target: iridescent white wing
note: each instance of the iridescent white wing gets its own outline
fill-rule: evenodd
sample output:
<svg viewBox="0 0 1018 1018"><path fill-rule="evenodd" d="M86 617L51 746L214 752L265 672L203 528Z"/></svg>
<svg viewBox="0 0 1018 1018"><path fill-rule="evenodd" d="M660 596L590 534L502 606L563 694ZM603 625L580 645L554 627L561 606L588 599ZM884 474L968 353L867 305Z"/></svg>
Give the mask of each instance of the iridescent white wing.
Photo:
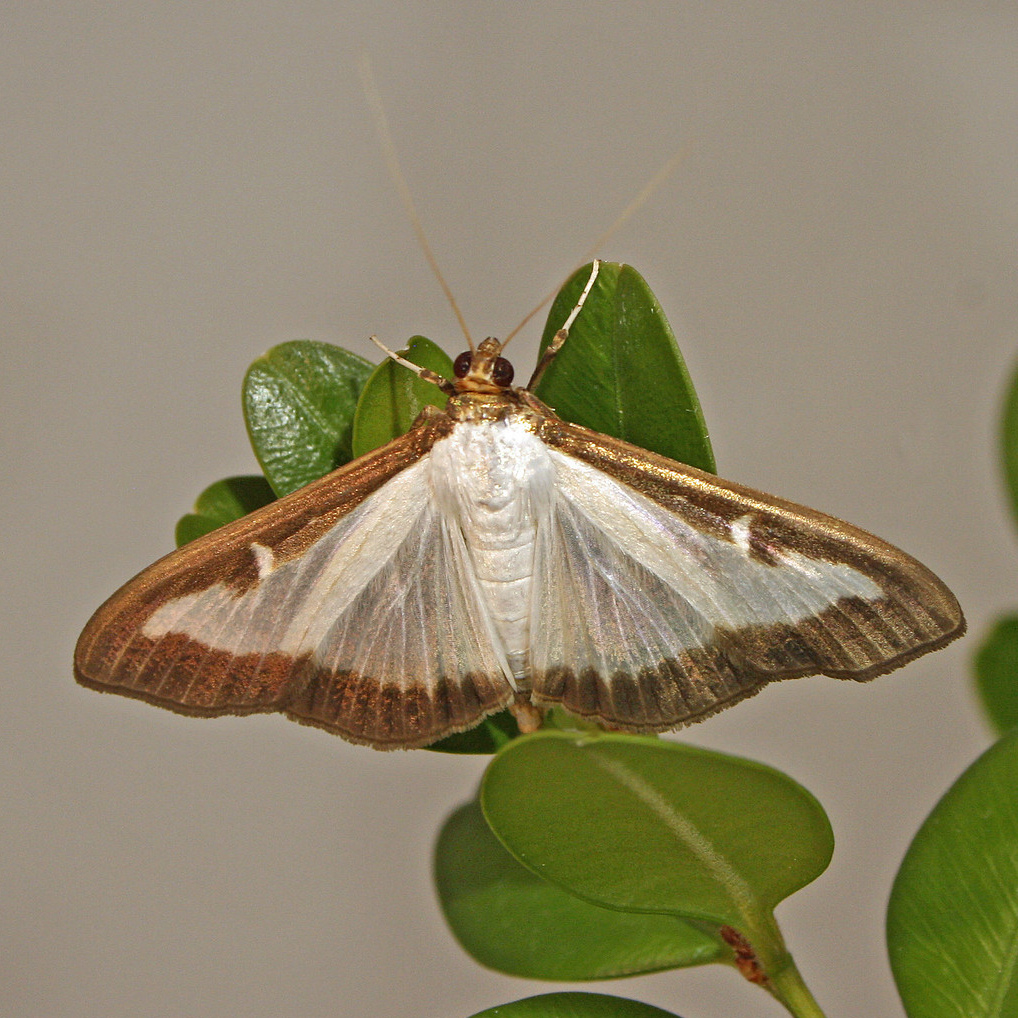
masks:
<svg viewBox="0 0 1018 1018"><path fill-rule="evenodd" d="M556 504L538 530L531 640L532 682L537 703L559 702L577 714L629 729L662 730L708 715L752 694L768 681L816 673L866 681L958 636L965 626L954 597L935 576L903 552L841 521L724 481L574 425L558 423L545 429L556 468Z"/></svg>
<svg viewBox="0 0 1018 1018"><path fill-rule="evenodd" d="M505 659L496 645L460 531L446 522L433 506L428 471L431 437L423 428L291 495L160 560L122 588L95 614L80 638L75 657L77 678L93 688L124 693L184 713L208 716L280 710L297 719L379 747L414 747L466 728L513 700Z"/></svg>

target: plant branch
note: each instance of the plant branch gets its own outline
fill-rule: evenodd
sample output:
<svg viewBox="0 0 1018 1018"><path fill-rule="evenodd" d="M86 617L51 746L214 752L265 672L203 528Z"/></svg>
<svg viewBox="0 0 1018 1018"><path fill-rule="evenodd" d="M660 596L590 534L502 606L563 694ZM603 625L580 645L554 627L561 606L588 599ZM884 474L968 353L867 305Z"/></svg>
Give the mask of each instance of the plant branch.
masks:
<svg viewBox="0 0 1018 1018"><path fill-rule="evenodd" d="M797 1018L825 1018L824 1013L803 980L790 955L786 964L780 972L771 975L768 988L774 997L784 1005L789 1012Z"/></svg>

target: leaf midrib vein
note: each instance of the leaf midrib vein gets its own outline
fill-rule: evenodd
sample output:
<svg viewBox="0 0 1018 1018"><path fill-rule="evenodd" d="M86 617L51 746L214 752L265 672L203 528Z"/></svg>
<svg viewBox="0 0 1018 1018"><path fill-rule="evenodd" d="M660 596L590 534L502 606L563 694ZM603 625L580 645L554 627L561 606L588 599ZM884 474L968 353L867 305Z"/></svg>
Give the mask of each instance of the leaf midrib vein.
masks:
<svg viewBox="0 0 1018 1018"><path fill-rule="evenodd" d="M678 810L638 774L619 761L595 756L596 764L619 781L647 806L714 876L727 890L746 926L755 926L762 911L758 897L730 860L714 849L709 840L690 818Z"/></svg>

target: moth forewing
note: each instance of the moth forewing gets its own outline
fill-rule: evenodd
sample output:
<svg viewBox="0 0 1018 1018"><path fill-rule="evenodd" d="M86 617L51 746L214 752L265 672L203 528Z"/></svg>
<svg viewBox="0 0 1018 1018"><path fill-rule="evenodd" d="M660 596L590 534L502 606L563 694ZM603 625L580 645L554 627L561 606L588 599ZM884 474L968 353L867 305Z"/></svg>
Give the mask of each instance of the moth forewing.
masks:
<svg viewBox="0 0 1018 1018"><path fill-rule="evenodd" d="M425 465L433 445L451 430L447 416L425 411L411 432L315 482L164 557L127 583L96 612L79 638L75 653L75 677L90 688L126 694L186 714L206 716L283 710L294 719L332 730L353 741L380 746L418 746L475 724L486 714L504 707L513 697L494 651L475 638L464 647L441 621L452 615L425 617L421 603L417 631L407 627L404 616L390 617L394 632L375 631L375 647L391 646L398 666L397 633L417 655L397 681L381 683L330 651L332 625L358 609L351 602L367 588L386 597L381 567L420 522L429 503L427 479L418 469L419 485L414 485L413 467ZM457 652L464 671L455 684L428 672L424 659L440 660L444 641L447 659ZM468 595L454 585L446 604L461 607L460 623L484 629L475 604L461 603ZM358 628L362 634L379 615L362 603Z"/></svg>
<svg viewBox="0 0 1018 1018"><path fill-rule="evenodd" d="M961 636L966 623L950 590L922 564L888 543L833 517L723 480L576 425L549 419L540 434L557 455L559 488L568 504L558 528L560 548L547 552L544 567L580 589L569 609L556 615L554 599L542 605L535 647L542 647L542 634L562 633L556 653L534 660L532 682L539 702L560 702L573 712L624 728L662 730L709 715L757 691L768 681L817 673L866 681ZM580 535L596 567L586 567L577 540L570 546L569 533ZM578 632L587 633L583 641L565 642Z"/></svg>

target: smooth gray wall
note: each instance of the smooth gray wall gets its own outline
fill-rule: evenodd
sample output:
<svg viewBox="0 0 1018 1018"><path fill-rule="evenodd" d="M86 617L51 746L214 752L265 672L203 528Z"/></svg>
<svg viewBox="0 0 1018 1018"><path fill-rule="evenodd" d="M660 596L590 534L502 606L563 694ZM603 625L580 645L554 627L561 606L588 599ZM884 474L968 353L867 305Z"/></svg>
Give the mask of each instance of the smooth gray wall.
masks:
<svg viewBox="0 0 1018 1018"><path fill-rule="evenodd" d="M479 969L446 933L429 885L431 841L444 816L473 792L484 761L422 753L382 755L272 717L200 722L76 687L69 672L73 641L89 614L118 584L170 548L173 523L208 481L253 468L237 400L245 366L269 345L300 336L335 341L372 356L371 332L395 344L420 331L457 352L463 344L389 183L355 69L361 51L370 51L406 170L436 252L476 334L505 333L573 264L664 160L692 138L695 154L601 253L642 270L677 328L711 427L721 474L840 515L905 547L945 577L965 605L975 637L864 688L817 678L776 687L681 737L762 760L796 776L826 804L839 842L830 871L778 911L802 972L831 1017L900 1014L883 947L883 911L893 873L914 830L942 791L989 740L969 690L969 658L993 614L1018 603L1017 544L1002 504L995 455L997 405L1016 351L1018 183L1018 13L1006 4L397 3L127 3L8 4L0 37L0 293L4 470L2 790L0 1010L13 1017L452 1016L547 989ZM651 1001L688 1018L781 1014L772 1000L720 967L594 987ZM515 346L518 374L532 362L536 325Z"/></svg>

